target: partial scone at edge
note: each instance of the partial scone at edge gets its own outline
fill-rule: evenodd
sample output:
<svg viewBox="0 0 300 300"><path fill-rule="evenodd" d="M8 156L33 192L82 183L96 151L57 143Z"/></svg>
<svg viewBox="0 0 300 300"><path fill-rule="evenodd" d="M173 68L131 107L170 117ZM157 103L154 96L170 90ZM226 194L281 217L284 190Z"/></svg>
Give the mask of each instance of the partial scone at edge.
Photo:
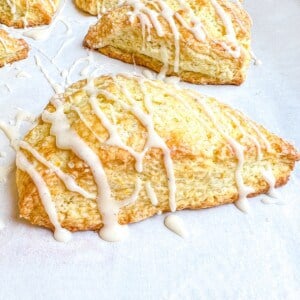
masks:
<svg viewBox="0 0 300 300"><path fill-rule="evenodd" d="M245 79L247 69L251 60L250 47L250 36L251 20L246 12L239 7L227 1L219 1L223 9L231 19L232 23L240 49L240 57L234 57L221 45L226 42L226 36L219 33L225 30L222 21L208 0L204 3L210 13L209 18L215 18L214 21L209 21L205 27L206 33L206 38L205 42L201 42L194 37L192 33L182 26L176 21L181 37L179 41L180 45L180 66L179 71L174 71L174 37L167 22L162 17L160 21L167 35L163 36L159 36L154 28L151 29L151 41L145 42L143 37L141 24L138 18L133 22L130 21L129 13L131 12L131 7L126 5L114 9L103 15L96 25L90 27L89 31L84 40L84 46L98 51L101 53L128 63L135 63L149 68L157 72L161 71L164 64L163 51L166 47L169 58L166 75L174 75L178 76L185 81L200 84L231 84L240 85ZM169 0L171 4L177 1ZM183 17L186 14L181 13Z"/></svg>
<svg viewBox="0 0 300 300"><path fill-rule="evenodd" d="M28 55L29 48L27 43L22 39L16 39L12 37L5 31L1 29L0 30L0 67L2 67L7 64L20 60L25 59Z"/></svg>
<svg viewBox="0 0 300 300"><path fill-rule="evenodd" d="M4 24L10 27L21 28L38 26L43 25L47 25L51 23L53 17L59 6L60 0L46 0L42 1L40 0L25 0L27 1L16 0L10 1L11 3L10 5L8 0L0 0L0 23Z"/></svg>
<svg viewBox="0 0 300 300"><path fill-rule="evenodd" d="M151 96L155 129L164 140L171 151L177 187L176 198L177 210L206 208L236 201L239 196L234 175L237 165L236 155L224 137L214 129L213 123L193 99L189 93L183 90L176 90L176 94L183 99L183 103L173 96L174 86L159 82L145 81L147 94ZM82 81L70 87L63 96L65 100L65 111L72 127L97 155L104 166L115 199L120 200L127 198L133 193L137 177L141 180L142 186L137 201L120 209L119 216L119 224L136 222L152 216L161 211L165 212L170 211L168 197L168 181L164 164L162 151L157 148L149 149L143 161L143 172L139 173L135 171L135 160L129 153L119 148L101 143L79 118L72 106L77 107L86 118L96 134L104 141L110 136L92 112L84 86L86 82ZM286 183L299 155L293 146L257 125L233 109L210 98L203 98L205 102L212 110L224 130L244 146L245 163L242 171L244 183L254 189L249 197L268 192L269 186L261 172L270 167L276 180L276 187ZM76 193L69 191L58 177L41 164L27 151L22 149L22 151L42 176L50 190L62 226L72 231L81 230L97 230L103 225L96 201L92 199L87 199ZM38 125L28 133L24 140L40 153L64 172L73 176L79 185L92 193L98 192L89 167L71 151L57 148L54 136L50 135L50 125L41 120ZM108 98L103 96L98 96L99 104L104 112L118 124L119 132L126 144L141 152L147 135L145 129L131 113L125 112ZM19 195L20 216L35 224L54 229L41 203L36 187L27 173L17 169L17 180ZM95 86L110 92L123 101L129 102L113 80L125 85L142 108L141 91L136 79L119 76L114 79L104 76L97 79ZM146 191L146 184L150 182L158 200L158 206L153 205ZM254 124L270 143L271 147L268 151L263 138L252 129ZM263 157L259 161L257 157L258 147L247 134L259 141ZM53 105L48 105L47 110L54 111ZM197 118L200 117L208 127Z"/></svg>

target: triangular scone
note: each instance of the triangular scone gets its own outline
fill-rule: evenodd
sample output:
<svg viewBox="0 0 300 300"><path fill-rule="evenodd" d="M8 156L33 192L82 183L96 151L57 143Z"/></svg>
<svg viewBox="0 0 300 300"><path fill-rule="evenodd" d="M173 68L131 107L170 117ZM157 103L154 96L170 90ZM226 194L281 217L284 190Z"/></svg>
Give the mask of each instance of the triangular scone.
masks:
<svg viewBox="0 0 300 300"><path fill-rule="evenodd" d="M251 59L250 42L250 34L251 20L242 7L229 1L221 0L204 0L200 1L186 0L156 0L152 1L134 0L124 2L121 6L109 11L103 15L96 25L92 26L85 38L84 45L111 57L130 63L135 63L149 68L164 75L176 75L185 81L200 84L241 84L245 79L248 66Z"/></svg>
<svg viewBox="0 0 300 300"><path fill-rule="evenodd" d="M71 231L82 230L93 230L123 224L140 221L158 213L186 209L200 209L238 201L241 208L245 207L246 196L251 197L268 191L287 182L296 161L300 158L299 154L292 145L251 121L241 113L212 98L159 81L151 81L143 78L120 75L115 77L107 76L77 82L67 89L65 94L55 96L44 111L36 126L28 133L20 144L20 150L17 154L17 172L16 177L19 196L20 216L35 224L59 230L63 227Z"/></svg>
<svg viewBox="0 0 300 300"><path fill-rule="evenodd" d="M2 67L7 64L10 63L27 58L28 54L29 48L26 42L22 39L17 39L10 36L8 34L6 31L0 29L0 67Z"/></svg>
<svg viewBox="0 0 300 300"><path fill-rule="evenodd" d="M112 9L117 7L123 1L115 0L75 0L75 3L78 8L83 11L96 16L104 13Z"/></svg>
<svg viewBox="0 0 300 300"><path fill-rule="evenodd" d="M60 0L0 0L0 23L4 24L11 27L20 28L42 25L46 25L50 23L54 14L56 12L60 2Z"/></svg>

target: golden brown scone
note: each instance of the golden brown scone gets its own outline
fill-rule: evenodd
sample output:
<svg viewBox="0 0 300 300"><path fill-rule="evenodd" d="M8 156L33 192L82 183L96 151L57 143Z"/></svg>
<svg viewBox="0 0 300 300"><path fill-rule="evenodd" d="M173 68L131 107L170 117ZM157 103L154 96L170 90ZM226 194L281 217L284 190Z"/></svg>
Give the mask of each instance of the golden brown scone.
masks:
<svg viewBox="0 0 300 300"><path fill-rule="evenodd" d="M286 183L296 161L300 159L300 155L292 145L246 118L243 114L212 98L159 81L152 81L142 78L119 75L115 77L104 76L86 81L79 81L68 88L64 94L56 97L45 109L35 128L30 131L21 142L17 160L23 155L35 170L47 187L56 209L59 221L63 227L72 231L83 230L95 230L103 227L103 215L110 213L99 211L95 196L102 197L105 193L105 187L96 187L107 179L111 192L111 201L120 202L135 193L138 180L140 184L136 195L137 199L131 204L121 207L117 216L120 224L137 222L161 212L167 212L175 206L176 210L206 208L241 200L246 186L251 187L252 191L248 191L249 197L268 192L272 180L267 180L264 174L268 169L270 179L274 175L274 186L278 187ZM20 216L35 224L54 229L44 208L36 185L29 173L29 167L23 168L17 163L16 179L19 195ZM77 192L72 192L55 172L35 155L32 149L65 174L70 175L82 189L94 196L88 199ZM141 152L149 145L142 164L143 168L138 171L135 158L129 151ZM74 142L74 136L70 135L75 135L76 142L84 145L85 149L71 148L66 144ZM103 167L105 179L96 177L94 172L99 171ZM175 198L173 204L170 200L173 187L176 187ZM123 147L116 146L117 136L122 140ZM89 160L94 155L99 162L93 164ZM151 189L159 203L154 205ZM49 117L55 115L56 125L53 120L49 124ZM62 114L67 120L68 127L62 117L55 114ZM73 134L65 134L65 130L69 130L69 125ZM171 163L166 161L169 150ZM151 143L154 131L157 135ZM175 186L171 184L175 177ZM239 153L238 148L245 150ZM92 150L92 155L86 154Z"/></svg>
<svg viewBox="0 0 300 300"><path fill-rule="evenodd" d="M4 24L11 27L20 28L36 26L42 25L46 25L50 24L53 16L57 10L60 0L0 0L0 23Z"/></svg>
<svg viewBox="0 0 300 300"><path fill-rule="evenodd" d="M92 15L98 16L96 15L98 15L106 12L117 7L119 3L119 0L74 0L77 7L81 10Z"/></svg>
<svg viewBox="0 0 300 300"><path fill-rule="evenodd" d="M250 45L250 39L251 19L242 7L226 0L189 0L185 1L179 0L157 0L151 1L138 0L134 1L125 1L123 5L109 11L103 15L96 25L91 26L84 40L84 45L101 53L128 63L135 63L149 68L155 71L177 76L185 81L200 84L229 84L240 85L245 79L247 69L251 60Z"/></svg>
<svg viewBox="0 0 300 300"><path fill-rule="evenodd" d="M2 67L7 64L10 63L27 58L28 54L29 48L26 42L22 39L16 39L12 37L5 31L1 29L0 30L0 67Z"/></svg>

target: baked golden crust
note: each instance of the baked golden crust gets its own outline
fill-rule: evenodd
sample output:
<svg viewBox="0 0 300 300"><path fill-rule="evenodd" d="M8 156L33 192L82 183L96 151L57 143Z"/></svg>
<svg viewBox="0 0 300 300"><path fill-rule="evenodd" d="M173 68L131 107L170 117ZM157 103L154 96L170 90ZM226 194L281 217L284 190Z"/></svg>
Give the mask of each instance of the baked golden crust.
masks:
<svg viewBox="0 0 300 300"><path fill-rule="evenodd" d="M175 54L174 37L169 24L162 16L158 18L166 35L160 36L153 25L150 31L151 40L149 42L143 33L142 23L138 17L131 19L132 7L125 4L109 11L103 15L96 25L91 26L84 40L84 46L96 50L105 55L130 63L135 63L159 72L165 64L162 48L167 49L168 57L167 75L176 75L185 81L200 84L231 84L238 85L244 82L251 58L250 51L250 31L252 22L247 13L239 6L229 1L219 0L217 3L231 21L236 40L236 46L232 41L228 41L228 32L224 22L211 0L205 0L197 1L189 0L185 2L202 23L206 37L204 41L197 39L195 34L182 25L174 16L175 22L180 34L179 44L180 48L180 57L179 68L177 72L174 65ZM166 0L165 2L185 20L190 23L187 12L180 10L179 0ZM240 48L240 53L236 57L227 47L233 49Z"/></svg>
<svg viewBox="0 0 300 300"><path fill-rule="evenodd" d="M36 26L42 25L46 25L50 24L51 20L57 9L59 5L60 1L58 0L15 0L11 1L7 0L0 0L0 23L4 24L11 27L20 28Z"/></svg>
<svg viewBox="0 0 300 300"><path fill-rule="evenodd" d="M75 3L78 8L83 11L92 15L96 16L107 11L115 8L118 6L119 0L74 0Z"/></svg>
<svg viewBox="0 0 300 300"><path fill-rule="evenodd" d="M176 198L177 210L205 208L235 202L239 196L235 176L238 161L236 154L228 140L217 130L213 121L205 112L190 92L162 82L144 80L144 85L148 99L152 101L152 114L155 130L166 143L171 152L176 180ZM137 201L120 209L118 219L120 224L136 222L152 216L161 211L165 212L170 211L168 199L168 181L164 164L162 151L158 148L149 149L143 161L143 171L139 174L135 168L135 161L132 155L120 148L104 143L109 137L108 132L97 117L89 103L89 97L85 89L86 81L80 81L71 86L62 96L65 113L71 126L81 138L97 155L102 163L116 201L129 197L135 188L134 183L139 178L142 184ZM253 191L249 196L254 196L268 191L269 186L262 174L262 170L271 167L278 187L286 183L296 161L300 159L300 155L292 145L251 121L239 112L211 98L201 96L202 101L208 106L224 131L244 147L244 162L242 174L245 185L252 187ZM94 230L103 227L102 218L95 199L87 199L75 192L70 192L59 178L29 152L21 148L21 151L34 166L48 186L62 226L72 231L83 230ZM79 186L91 193L97 193L97 188L90 167L71 151L57 148L55 137L50 134L50 125L40 119L37 125L23 139L49 161L74 178ZM112 122L117 126L118 132L124 143L137 151L142 151L147 137L147 131L140 121L130 112L125 110L117 103L102 94L97 95L97 104ZM54 228L42 204L37 188L28 174L17 168L16 179L19 195L20 216L37 225ZM94 83L96 87L107 91L128 104L133 100L128 98L120 88L120 84L126 88L139 106L145 110L145 90L141 89L138 78L120 75L115 78L104 76L97 78ZM147 181L151 183L159 201L158 206L152 205L145 187ZM47 111L56 111L50 103L46 108ZM87 119L85 124L79 116L78 111ZM258 152L263 156L258 160Z"/></svg>
<svg viewBox="0 0 300 300"><path fill-rule="evenodd" d="M29 48L26 42L22 39L16 39L10 36L9 36L7 32L1 29L0 30L0 67L2 67L7 64L20 60L27 58L28 54Z"/></svg>

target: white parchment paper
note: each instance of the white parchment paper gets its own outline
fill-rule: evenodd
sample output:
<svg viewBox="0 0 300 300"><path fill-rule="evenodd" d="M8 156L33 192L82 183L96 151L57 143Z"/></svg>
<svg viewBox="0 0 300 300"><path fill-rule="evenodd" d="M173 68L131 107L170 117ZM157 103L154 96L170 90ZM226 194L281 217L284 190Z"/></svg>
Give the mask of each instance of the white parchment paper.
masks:
<svg viewBox="0 0 300 300"><path fill-rule="evenodd" d="M5 221L6 226L0 233L0 299L177 299L300 299L300 169L298 165L288 185L279 190L287 205L264 205L259 197L250 200L251 214L243 214L232 205L197 211L178 212L190 233L189 238L184 240L167 230L163 224L164 216L157 216L137 224L130 225L130 237L122 243L108 243L102 240L93 232L75 233L70 243L62 244L55 241L48 230L32 226L17 217L17 197L13 171L6 184L0 186L0 219ZM263 63L260 67L252 66L249 71L247 80L241 87L227 86L200 86L183 84L204 93L212 95L239 109L277 134L293 142L300 148L300 0L275 1L246 1L245 5L253 19L253 49ZM34 55L38 56L53 81L62 84L62 77L47 57L54 58L66 38L70 39L55 60L60 70L68 69L76 59L87 57L88 53L81 45L88 28L96 19L78 12L72 2L68 0L60 15L71 25L72 33L68 35L64 23L57 22L49 38L45 41L27 40L31 46L31 51L28 59L0 69L0 119L8 122L15 115L17 106L38 115L54 93L48 82L35 64ZM141 72L142 68L132 66L108 58L97 53L92 53L98 73L125 72ZM7 151L7 156L0 159L0 167L14 161L14 153L10 149L6 138L0 132L0 151ZM88 63L83 59L71 74L70 83L80 79L79 73ZM16 78L21 69L30 74L32 78ZM15 34L21 36L21 32L14 30ZM26 132L26 126L21 129Z"/></svg>

